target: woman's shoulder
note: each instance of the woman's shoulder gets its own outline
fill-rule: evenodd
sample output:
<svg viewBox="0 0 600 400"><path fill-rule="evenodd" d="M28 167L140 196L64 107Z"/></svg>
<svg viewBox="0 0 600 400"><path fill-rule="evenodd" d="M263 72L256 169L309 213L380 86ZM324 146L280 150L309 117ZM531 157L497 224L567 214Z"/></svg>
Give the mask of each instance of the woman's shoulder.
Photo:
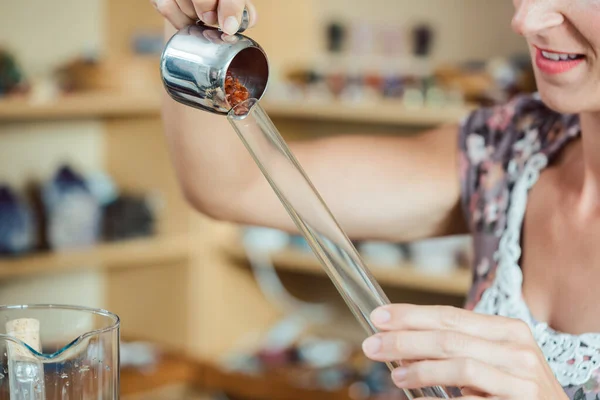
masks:
<svg viewBox="0 0 600 400"><path fill-rule="evenodd" d="M473 231L482 231L496 234L503 229L511 190L528 160L535 154L544 153L550 160L572 138L579 133L579 124L576 116L564 115L549 109L536 94L517 96L504 105L483 108L473 111L462 123L460 137L460 173L463 209L470 222Z"/></svg>
<svg viewBox="0 0 600 400"><path fill-rule="evenodd" d="M518 95L505 104L477 109L461 122L460 148L468 154L470 161L477 162L484 158L491 158L498 162L502 160L507 162L523 149L526 153L542 151L551 156L560 148L565 140L579 133L578 116L561 114L549 108L542 100L538 93Z"/></svg>

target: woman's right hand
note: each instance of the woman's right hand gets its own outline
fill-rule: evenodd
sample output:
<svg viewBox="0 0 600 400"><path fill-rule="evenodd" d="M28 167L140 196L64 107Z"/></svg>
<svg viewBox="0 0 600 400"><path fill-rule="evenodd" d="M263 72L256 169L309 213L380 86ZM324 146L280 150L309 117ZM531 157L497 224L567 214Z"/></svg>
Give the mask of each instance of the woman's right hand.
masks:
<svg viewBox="0 0 600 400"><path fill-rule="evenodd" d="M238 32L240 26L244 8L248 8L249 18L249 28L255 25L257 18L256 10L251 0L150 0L155 7L176 29L180 29L199 20L208 25L218 25L223 32L232 35Z"/></svg>

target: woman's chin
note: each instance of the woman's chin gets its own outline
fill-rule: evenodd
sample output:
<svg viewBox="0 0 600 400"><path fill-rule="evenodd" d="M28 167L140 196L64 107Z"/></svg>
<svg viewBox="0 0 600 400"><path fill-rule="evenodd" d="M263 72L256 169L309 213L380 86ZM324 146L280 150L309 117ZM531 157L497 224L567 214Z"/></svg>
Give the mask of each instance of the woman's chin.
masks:
<svg viewBox="0 0 600 400"><path fill-rule="evenodd" d="M570 91L563 88L547 87L542 86L538 88L538 92L545 105L552 110L562 114L578 114L584 112L596 112L600 111L600 99L595 95L592 101L591 96L586 96L575 91Z"/></svg>

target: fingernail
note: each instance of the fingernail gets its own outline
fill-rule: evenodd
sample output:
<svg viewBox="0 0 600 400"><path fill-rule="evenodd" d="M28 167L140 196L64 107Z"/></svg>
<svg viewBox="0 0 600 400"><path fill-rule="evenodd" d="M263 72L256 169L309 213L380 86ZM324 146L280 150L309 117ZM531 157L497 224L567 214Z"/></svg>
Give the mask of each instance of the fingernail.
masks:
<svg viewBox="0 0 600 400"><path fill-rule="evenodd" d="M376 324L383 324L389 322L391 319L391 313L384 309L379 308L375 310L374 310L371 316L371 320Z"/></svg>
<svg viewBox="0 0 600 400"><path fill-rule="evenodd" d="M238 37L234 35L230 35L225 33L223 33L221 38L222 38L223 41L230 43L237 43L238 39Z"/></svg>
<svg viewBox="0 0 600 400"><path fill-rule="evenodd" d="M236 34L239 29L240 25L238 21L235 17L232 16L227 18L224 22L222 29L225 33L232 35Z"/></svg>
<svg viewBox="0 0 600 400"><path fill-rule="evenodd" d="M392 373L392 378L396 383L401 382L405 380L407 375L407 369L403 367L400 367L395 369Z"/></svg>
<svg viewBox="0 0 600 400"><path fill-rule="evenodd" d="M217 16L216 12L212 11L204 13L201 16L202 21L207 24L212 25L217 23Z"/></svg>
<svg viewBox="0 0 600 400"><path fill-rule="evenodd" d="M382 345L381 339L377 337L368 337L363 343L363 351L368 355L373 355L375 354L381 349Z"/></svg>

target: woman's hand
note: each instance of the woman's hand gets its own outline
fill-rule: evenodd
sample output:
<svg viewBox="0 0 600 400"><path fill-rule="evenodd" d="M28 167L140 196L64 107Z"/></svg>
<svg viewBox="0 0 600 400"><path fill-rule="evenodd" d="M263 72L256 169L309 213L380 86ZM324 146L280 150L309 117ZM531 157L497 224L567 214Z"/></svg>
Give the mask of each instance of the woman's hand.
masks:
<svg viewBox="0 0 600 400"><path fill-rule="evenodd" d="M403 366L392 373L393 382L400 388L413 389L432 386L459 387L463 390L464 399L540 400L553 399L567 399L566 395L550 369L528 326L522 321L502 317L482 315L458 308L405 305L389 305L375 310L371 316L372 321L382 332L367 339L363 344L363 350L368 357L376 361L403 361Z"/></svg>
<svg viewBox="0 0 600 400"><path fill-rule="evenodd" d="M248 8L249 18L249 27L255 26L257 15L255 8L250 0L151 0L156 9L178 30L199 20L209 25L218 25L226 33L232 35L238 32L240 26L244 8Z"/></svg>

